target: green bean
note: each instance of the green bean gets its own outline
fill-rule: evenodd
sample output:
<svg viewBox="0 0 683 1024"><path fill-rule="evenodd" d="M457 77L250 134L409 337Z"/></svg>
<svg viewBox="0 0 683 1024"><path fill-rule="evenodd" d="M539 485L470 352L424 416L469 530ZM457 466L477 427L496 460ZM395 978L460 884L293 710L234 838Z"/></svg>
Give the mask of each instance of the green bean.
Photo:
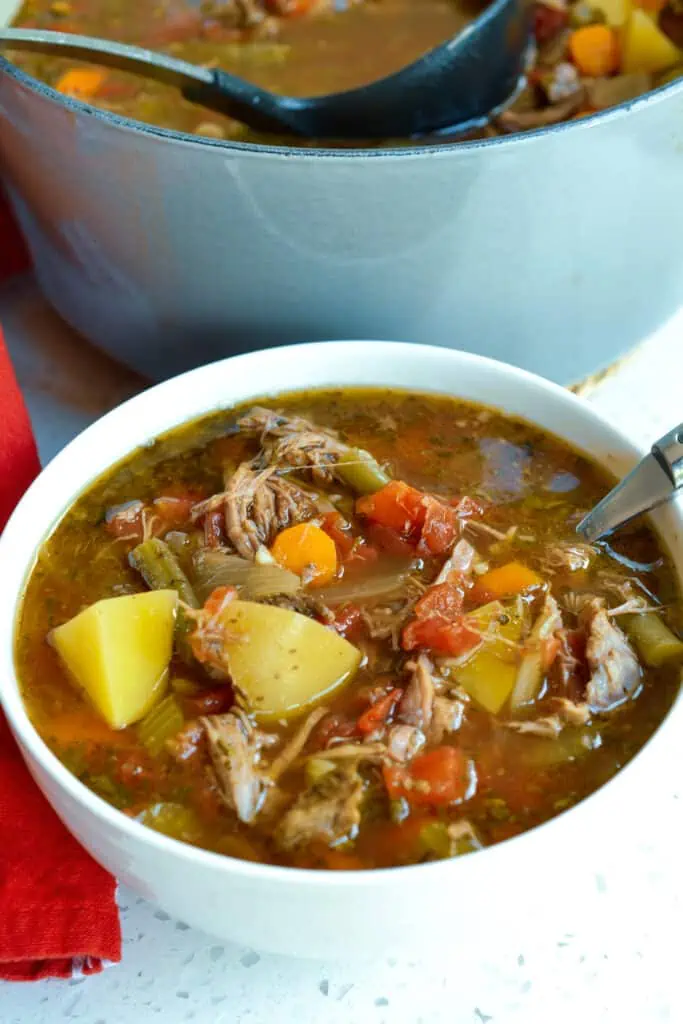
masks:
<svg viewBox="0 0 683 1024"><path fill-rule="evenodd" d="M182 728L184 724L184 717L176 698L170 694L142 719L138 726L138 737L151 755L155 757L163 750L166 740L177 734Z"/></svg>
<svg viewBox="0 0 683 1024"><path fill-rule="evenodd" d="M647 666L656 668L669 663L683 659L683 643L655 613L640 613L642 614L624 615L622 620L625 631L635 645L640 656Z"/></svg>
<svg viewBox="0 0 683 1024"><path fill-rule="evenodd" d="M184 604L192 608L199 608L200 604L190 582L172 551L165 542L157 538L150 538L136 546L129 554L129 562L140 574L150 589L172 589L176 591ZM176 612L175 645L178 654L187 665L196 664L189 642L189 634L194 630L194 624L189 618L180 604Z"/></svg>
<svg viewBox="0 0 683 1024"><path fill-rule="evenodd" d="M172 589L176 591L183 602L194 609L201 606L187 577L168 545L158 538L151 538L138 544L129 554L129 561L132 567L137 570L151 589Z"/></svg>
<svg viewBox="0 0 683 1024"><path fill-rule="evenodd" d="M337 464L337 472L344 482L362 495L370 494L379 490L390 482L390 478L369 452L361 449L353 448L341 456Z"/></svg>

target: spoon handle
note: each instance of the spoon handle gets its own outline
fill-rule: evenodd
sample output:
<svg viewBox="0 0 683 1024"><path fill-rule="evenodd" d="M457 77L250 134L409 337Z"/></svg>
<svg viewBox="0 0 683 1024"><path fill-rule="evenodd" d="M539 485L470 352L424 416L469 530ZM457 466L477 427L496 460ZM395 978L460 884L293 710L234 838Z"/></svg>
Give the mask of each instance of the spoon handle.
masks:
<svg viewBox="0 0 683 1024"><path fill-rule="evenodd" d="M651 511L675 497L683 488L683 425L682 423L652 445L651 452L584 517L577 527L577 531L590 543L613 532L643 513Z"/></svg>

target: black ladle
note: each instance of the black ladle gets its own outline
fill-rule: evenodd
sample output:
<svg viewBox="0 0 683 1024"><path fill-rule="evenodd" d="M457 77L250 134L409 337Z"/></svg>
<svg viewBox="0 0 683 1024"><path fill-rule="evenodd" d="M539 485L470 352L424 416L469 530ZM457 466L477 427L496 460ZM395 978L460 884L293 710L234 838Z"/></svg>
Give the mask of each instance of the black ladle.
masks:
<svg viewBox="0 0 683 1024"><path fill-rule="evenodd" d="M257 130L320 139L406 138L480 123L512 98L525 71L529 42L528 3L524 0L496 0L461 32L400 71L361 88L318 97L302 98L277 95L220 69L206 69L157 52L105 40L47 31L8 28L0 30L0 47L66 56L142 75L179 88L186 99L232 117Z"/></svg>

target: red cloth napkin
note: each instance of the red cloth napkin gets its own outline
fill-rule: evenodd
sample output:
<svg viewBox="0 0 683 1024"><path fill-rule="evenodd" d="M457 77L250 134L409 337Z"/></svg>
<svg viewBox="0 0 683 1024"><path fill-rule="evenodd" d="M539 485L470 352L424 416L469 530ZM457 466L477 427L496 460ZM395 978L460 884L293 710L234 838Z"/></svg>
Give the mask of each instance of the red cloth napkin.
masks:
<svg viewBox="0 0 683 1024"><path fill-rule="evenodd" d="M10 210L7 200L0 185L0 283L6 278L27 270L30 265L30 258L22 236Z"/></svg>
<svg viewBox="0 0 683 1024"><path fill-rule="evenodd" d="M107 962L119 962L121 955L121 935L115 897L115 880L91 858L63 826L30 777L5 720L0 711L0 979L22 981L98 973ZM0 332L0 530L4 526L15 504L40 468L29 419Z"/></svg>

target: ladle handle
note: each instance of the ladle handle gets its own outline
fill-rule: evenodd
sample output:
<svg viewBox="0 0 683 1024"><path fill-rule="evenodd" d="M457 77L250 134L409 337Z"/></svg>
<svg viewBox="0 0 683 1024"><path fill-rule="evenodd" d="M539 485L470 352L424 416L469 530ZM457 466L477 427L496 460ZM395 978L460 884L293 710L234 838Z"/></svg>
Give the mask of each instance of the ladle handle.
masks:
<svg viewBox="0 0 683 1024"><path fill-rule="evenodd" d="M145 76L183 90L192 85L211 84L214 75L211 70L179 60L166 54L107 40L66 33L30 29L2 28L0 32L0 47L21 51L36 52L87 61L114 69Z"/></svg>
<svg viewBox="0 0 683 1024"><path fill-rule="evenodd" d="M193 82L182 89L183 96L190 101L235 118L257 131L302 134L295 114L301 103L295 98L277 96L221 69L212 69L210 82Z"/></svg>
<svg viewBox="0 0 683 1024"><path fill-rule="evenodd" d="M298 99L277 96L223 70L203 68L161 53L112 41L58 32L10 28L0 30L0 45L18 50L37 52L88 61L117 70L138 74L177 88L190 101L235 118L257 130L301 134L295 114L302 104Z"/></svg>

